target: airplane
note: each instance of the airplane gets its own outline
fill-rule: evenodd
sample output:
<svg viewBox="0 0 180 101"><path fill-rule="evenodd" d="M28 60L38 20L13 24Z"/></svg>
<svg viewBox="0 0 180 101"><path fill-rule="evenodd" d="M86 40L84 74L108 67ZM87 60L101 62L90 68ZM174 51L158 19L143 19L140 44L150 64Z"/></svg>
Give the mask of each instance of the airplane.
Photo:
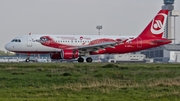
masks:
<svg viewBox="0 0 180 101"><path fill-rule="evenodd" d="M31 34L18 37L15 38L10 42L5 45L6 50L18 53L24 53L28 55L27 59L24 61L29 62L30 60L30 54L50 54L51 59L77 59L78 63L84 62L84 58L81 57L86 56L86 62L90 63L94 60L89 56L93 55L104 54L120 54L134 52L151 48L171 43L171 39L169 39L163 38L164 31L166 24L168 14L169 10L160 10L154 18L147 26L142 32L140 35L136 36L122 36L116 35L118 36L108 35L31 35Z"/></svg>

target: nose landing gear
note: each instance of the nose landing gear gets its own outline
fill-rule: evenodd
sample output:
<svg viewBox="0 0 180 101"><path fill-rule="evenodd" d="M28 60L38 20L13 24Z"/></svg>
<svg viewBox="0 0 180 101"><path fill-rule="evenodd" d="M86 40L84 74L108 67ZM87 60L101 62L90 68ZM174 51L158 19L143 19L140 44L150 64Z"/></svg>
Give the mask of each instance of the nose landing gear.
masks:
<svg viewBox="0 0 180 101"><path fill-rule="evenodd" d="M29 56L25 61L25 62L29 62L30 60Z"/></svg>
<svg viewBox="0 0 180 101"><path fill-rule="evenodd" d="M27 60L26 58L25 62L30 62L30 54L28 52L27 56Z"/></svg>

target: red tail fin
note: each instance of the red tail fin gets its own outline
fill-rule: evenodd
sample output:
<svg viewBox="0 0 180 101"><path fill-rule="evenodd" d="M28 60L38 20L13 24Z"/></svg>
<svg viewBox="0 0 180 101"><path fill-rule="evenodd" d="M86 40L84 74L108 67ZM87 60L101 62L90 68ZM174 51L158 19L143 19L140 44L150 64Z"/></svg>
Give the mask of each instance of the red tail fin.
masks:
<svg viewBox="0 0 180 101"><path fill-rule="evenodd" d="M168 10L160 10L159 12L149 24L139 36L139 37L143 38L144 37L155 37L162 38L163 34L166 24L168 14Z"/></svg>

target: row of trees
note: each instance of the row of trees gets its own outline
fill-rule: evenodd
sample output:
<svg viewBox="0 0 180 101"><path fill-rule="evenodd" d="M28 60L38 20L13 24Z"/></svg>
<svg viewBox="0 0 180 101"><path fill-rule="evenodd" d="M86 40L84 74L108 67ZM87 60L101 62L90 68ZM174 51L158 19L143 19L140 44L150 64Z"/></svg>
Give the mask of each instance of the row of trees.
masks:
<svg viewBox="0 0 180 101"><path fill-rule="evenodd" d="M11 56L15 55L15 54L8 51L6 51L0 50L0 56Z"/></svg>
<svg viewBox="0 0 180 101"><path fill-rule="evenodd" d="M7 51L0 50L0 56L14 56L21 57L26 56L27 58L27 54L15 53ZM31 54L31 56L33 56L37 57L38 55L42 57L49 57L49 54Z"/></svg>

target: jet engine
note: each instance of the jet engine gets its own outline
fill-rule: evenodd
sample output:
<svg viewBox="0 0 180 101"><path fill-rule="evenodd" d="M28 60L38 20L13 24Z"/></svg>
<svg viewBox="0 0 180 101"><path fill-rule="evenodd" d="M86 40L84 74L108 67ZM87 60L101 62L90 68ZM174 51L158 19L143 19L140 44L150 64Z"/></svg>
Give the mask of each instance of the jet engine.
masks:
<svg viewBox="0 0 180 101"><path fill-rule="evenodd" d="M62 58L65 59L73 59L78 58L79 55L78 50L66 49L67 50L62 50L61 55Z"/></svg>

